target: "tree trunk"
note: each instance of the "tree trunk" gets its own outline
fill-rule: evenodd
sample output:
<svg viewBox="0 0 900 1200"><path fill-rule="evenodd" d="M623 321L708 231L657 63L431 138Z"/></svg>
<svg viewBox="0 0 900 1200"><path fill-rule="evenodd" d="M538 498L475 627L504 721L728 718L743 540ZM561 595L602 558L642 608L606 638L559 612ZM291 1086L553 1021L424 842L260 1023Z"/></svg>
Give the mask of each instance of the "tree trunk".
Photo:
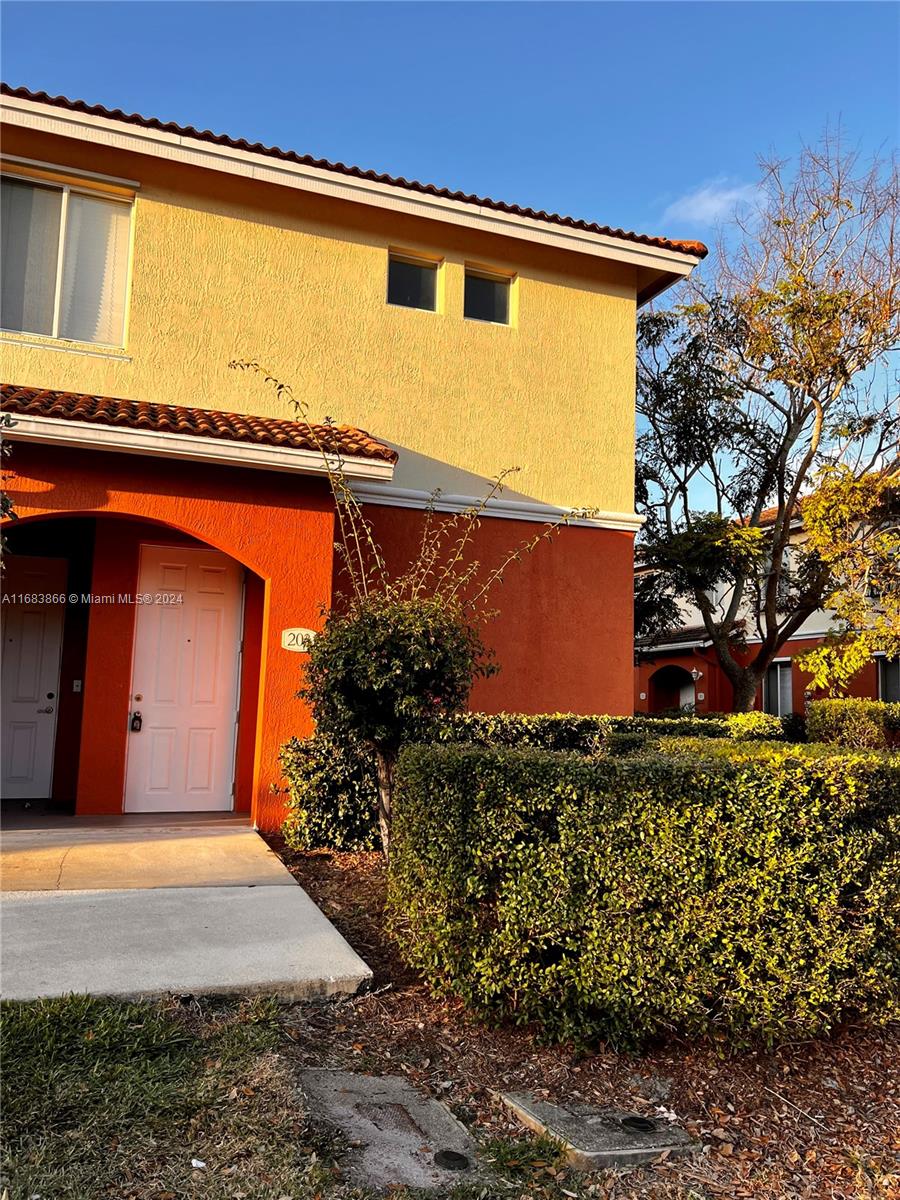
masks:
<svg viewBox="0 0 900 1200"><path fill-rule="evenodd" d="M756 672L749 668L745 668L734 683L733 712L749 712L753 707L756 694L759 684L759 678Z"/></svg>
<svg viewBox="0 0 900 1200"><path fill-rule="evenodd" d="M375 752L378 793L378 821L383 850L386 862L389 858L390 839L392 815L393 779L395 760L396 756L387 752L376 750Z"/></svg>

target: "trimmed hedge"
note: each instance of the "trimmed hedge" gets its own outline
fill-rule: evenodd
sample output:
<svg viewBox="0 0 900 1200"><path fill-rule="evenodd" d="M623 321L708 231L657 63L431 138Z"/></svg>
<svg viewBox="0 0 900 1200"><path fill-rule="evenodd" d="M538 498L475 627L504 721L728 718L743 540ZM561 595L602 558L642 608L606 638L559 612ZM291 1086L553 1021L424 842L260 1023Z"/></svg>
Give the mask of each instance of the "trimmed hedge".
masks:
<svg viewBox="0 0 900 1200"><path fill-rule="evenodd" d="M779 718L762 712L668 716L639 715L631 716L584 716L573 714L541 714L537 715L510 713L488 714L475 712L459 714L448 720L438 734L437 741L512 747L532 746L550 751L569 751L585 754L598 753L609 734L642 734L650 738L676 735L744 739L778 739L784 736L784 724Z"/></svg>
<svg viewBox="0 0 900 1200"><path fill-rule="evenodd" d="M738 740L777 739L784 736L783 721L764 713L616 717L569 714L489 714L461 713L437 727L438 742L504 747L530 747L551 751L568 751L584 755L630 755L647 750L661 737L696 737ZM376 784L374 761L363 749L353 750L321 735L306 740L294 739L283 747L281 758L289 796L283 834L289 847L300 850L326 848L341 850L373 849L377 847Z"/></svg>
<svg viewBox="0 0 900 1200"><path fill-rule="evenodd" d="M753 712L744 714L615 717L568 714L500 714L466 713L454 716L438 727L437 738L440 742L513 747L532 747L550 751L569 751L584 755L605 753L617 756L642 752L662 736L701 736L705 738L747 740L780 738L783 734L780 720L768 714ZM377 846L376 785L374 761L363 749L353 750L319 734L309 739L293 739L282 748L281 759L289 797L283 833L290 848L302 850L324 848L343 850L373 849Z"/></svg>
<svg viewBox="0 0 900 1200"><path fill-rule="evenodd" d="M306 850L322 848L353 851L374 849L379 843L376 812L377 798L374 767L362 752L344 746L321 735L306 739L293 739L281 749L281 763L288 786L287 816L282 827L286 843L291 849Z"/></svg>
<svg viewBox="0 0 900 1200"><path fill-rule="evenodd" d="M879 1022L900 1014L900 761L896 756L718 744L710 755L589 758L538 751L455 746L409 746L399 760L389 887L390 924L405 957L436 989L457 995L481 1015L539 1024L547 1037L632 1044L662 1032L723 1033L736 1040L814 1035L849 1013Z"/></svg>
<svg viewBox="0 0 900 1200"><path fill-rule="evenodd" d="M810 702L808 716L808 731L810 740L824 742L851 748L880 748L887 745L889 732L894 733L900 730L900 704L862 699L846 698Z"/></svg>

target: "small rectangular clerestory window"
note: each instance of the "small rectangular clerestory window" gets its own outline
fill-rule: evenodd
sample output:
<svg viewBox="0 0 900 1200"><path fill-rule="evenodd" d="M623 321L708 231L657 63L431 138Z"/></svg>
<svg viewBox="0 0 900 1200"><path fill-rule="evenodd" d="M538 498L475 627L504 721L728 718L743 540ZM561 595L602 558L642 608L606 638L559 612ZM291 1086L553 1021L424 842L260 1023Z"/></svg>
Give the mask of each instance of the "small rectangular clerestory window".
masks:
<svg viewBox="0 0 900 1200"><path fill-rule="evenodd" d="M95 194L70 186L5 175L0 178L0 244L3 266L0 293L0 325L5 330L118 347L123 346L132 212L132 201Z"/></svg>
<svg viewBox="0 0 900 1200"><path fill-rule="evenodd" d="M389 258L387 299L389 304L435 312L437 305L437 285L438 263L430 261L392 253Z"/></svg>
<svg viewBox="0 0 900 1200"><path fill-rule="evenodd" d="M495 275L472 268L466 268L465 276L464 309L464 318L498 324L508 325L510 321L510 301L511 279L500 275Z"/></svg>

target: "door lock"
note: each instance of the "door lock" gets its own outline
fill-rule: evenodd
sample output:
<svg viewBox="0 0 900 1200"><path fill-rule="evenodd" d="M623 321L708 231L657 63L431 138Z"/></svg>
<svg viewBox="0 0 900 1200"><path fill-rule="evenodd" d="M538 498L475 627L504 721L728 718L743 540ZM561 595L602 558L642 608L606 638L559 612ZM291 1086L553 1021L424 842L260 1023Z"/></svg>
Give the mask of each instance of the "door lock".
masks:
<svg viewBox="0 0 900 1200"><path fill-rule="evenodd" d="M132 732L140 732L142 727L142 715L140 711L134 711L131 717L130 728Z"/></svg>

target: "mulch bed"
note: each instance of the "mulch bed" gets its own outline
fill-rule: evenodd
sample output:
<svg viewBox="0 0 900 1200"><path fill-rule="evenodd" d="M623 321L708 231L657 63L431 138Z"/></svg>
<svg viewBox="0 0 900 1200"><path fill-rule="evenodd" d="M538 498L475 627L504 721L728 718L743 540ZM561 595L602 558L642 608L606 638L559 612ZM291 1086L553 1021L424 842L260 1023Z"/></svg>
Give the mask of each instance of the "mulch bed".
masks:
<svg viewBox="0 0 900 1200"><path fill-rule="evenodd" d="M299 1061L401 1075L445 1101L482 1136L522 1137L522 1131L494 1097L497 1090L529 1091L540 1098L614 1106L653 1116L672 1114L703 1144L699 1156L643 1169L604 1175L589 1186L590 1194L611 1200L647 1197L698 1200L708 1197L761 1200L898 1200L900 1196L900 1028L841 1028L830 1038L729 1054L714 1046L673 1041L634 1057L602 1047L587 1056L570 1046L541 1046L530 1028L490 1027L472 1020L457 1002L433 998L417 975L404 965L383 932L384 866L380 854L293 853L274 837L270 842L295 877L375 972L374 991L364 996L333 1004L298 1006L289 1012L287 1031ZM528 1194L542 1195L540 1181L533 1182Z"/></svg>

